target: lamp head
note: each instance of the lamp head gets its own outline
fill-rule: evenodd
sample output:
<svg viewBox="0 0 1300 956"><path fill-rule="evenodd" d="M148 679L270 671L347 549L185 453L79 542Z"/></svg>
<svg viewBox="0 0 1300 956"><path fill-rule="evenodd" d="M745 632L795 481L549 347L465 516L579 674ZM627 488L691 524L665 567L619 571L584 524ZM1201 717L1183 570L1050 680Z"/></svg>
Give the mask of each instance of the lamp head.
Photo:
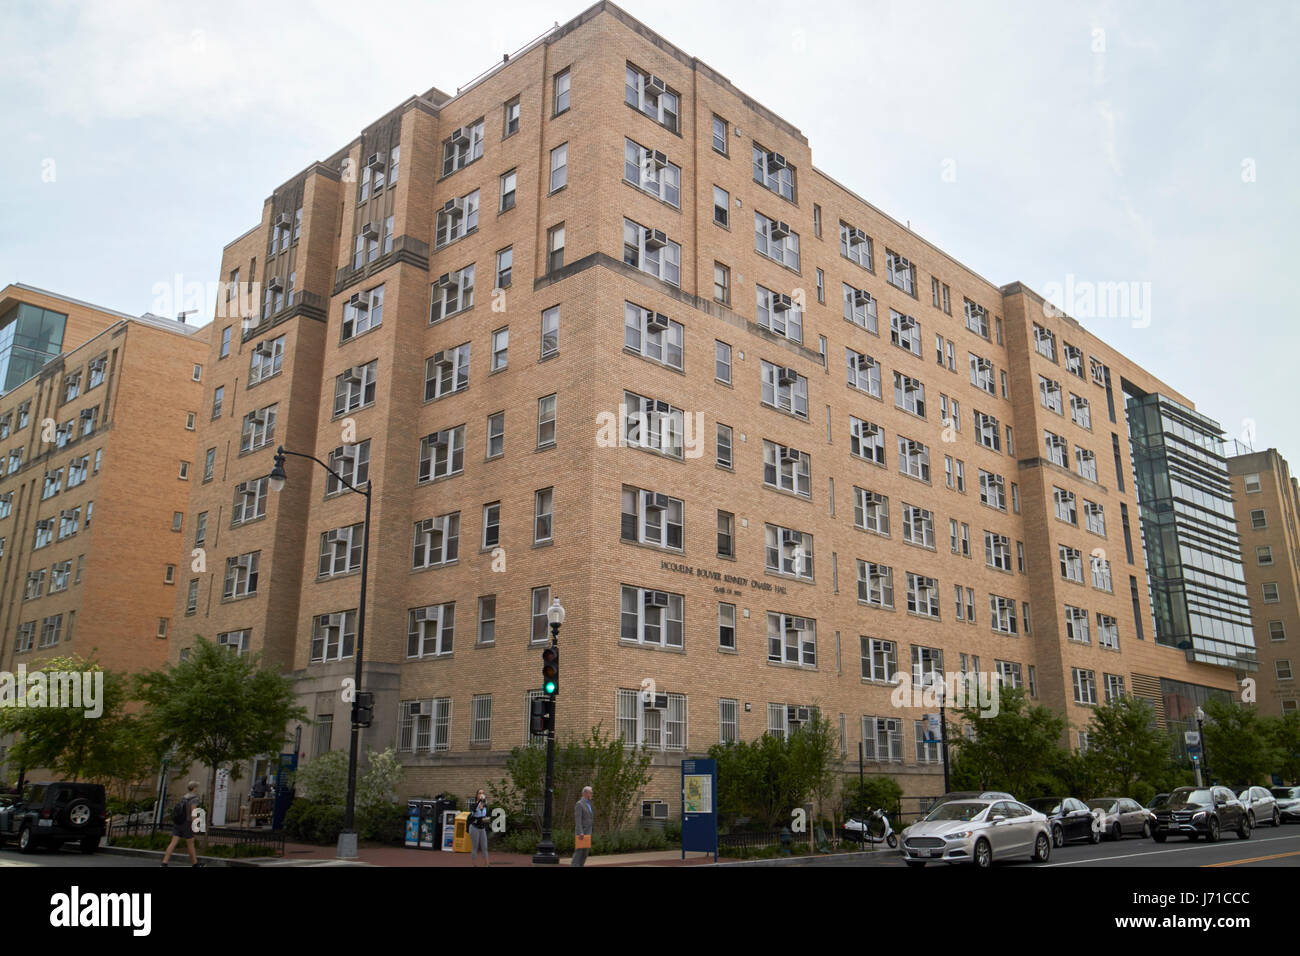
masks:
<svg viewBox="0 0 1300 956"><path fill-rule="evenodd" d="M287 477L284 467L285 456L281 446L277 451L274 461L274 466L269 477L269 484L271 489L276 492L281 491L286 483Z"/></svg>
<svg viewBox="0 0 1300 956"><path fill-rule="evenodd" d="M547 614L548 622L553 626L557 626L562 625L565 619L565 610L556 597L552 604L547 610Z"/></svg>

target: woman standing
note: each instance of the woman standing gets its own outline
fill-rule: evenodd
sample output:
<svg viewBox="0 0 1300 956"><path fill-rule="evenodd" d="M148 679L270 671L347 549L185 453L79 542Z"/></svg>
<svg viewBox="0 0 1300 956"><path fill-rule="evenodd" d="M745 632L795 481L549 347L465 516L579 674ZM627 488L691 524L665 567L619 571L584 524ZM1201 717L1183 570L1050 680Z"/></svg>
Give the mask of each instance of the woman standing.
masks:
<svg viewBox="0 0 1300 956"><path fill-rule="evenodd" d="M480 850L486 865L490 866L490 861L488 855L488 826L489 820L485 793L484 789L478 789L474 803L470 807L469 824L471 840L471 860L473 866L477 866L476 858Z"/></svg>

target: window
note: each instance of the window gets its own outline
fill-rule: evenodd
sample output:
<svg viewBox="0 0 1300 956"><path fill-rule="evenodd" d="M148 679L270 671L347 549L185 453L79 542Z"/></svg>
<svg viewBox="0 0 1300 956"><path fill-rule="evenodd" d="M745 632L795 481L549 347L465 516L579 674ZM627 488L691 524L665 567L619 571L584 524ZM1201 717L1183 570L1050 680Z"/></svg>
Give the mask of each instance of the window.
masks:
<svg viewBox="0 0 1300 956"><path fill-rule="evenodd" d="M850 454L875 464L886 465L883 428L875 424L850 415Z"/></svg>
<svg viewBox="0 0 1300 956"><path fill-rule="evenodd" d="M341 478L351 484L360 486L368 482L368 473L370 458L370 439L358 443L339 446L330 452L328 463L331 470L338 473ZM344 483L332 474L327 477L326 496L338 494L346 489Z"/></svg>
<svg viewBox="0 0 1300 956"><path fill-rule="evenodd" d="M550 157L550 192L554 193L567 185L567 143L558 146L551 150Z"/></svg>
<svg viewBox="0 0 1300 956"><path fill-rule="evenodd" d="M437 212L435 246L439 248L464 237L477 229L478 223L480 196L478 189L466 195L449 199Z"/></svg>
<svg viewBox="0 0 1300 956"><path fill-rule="evenodd" d="M567 67L566 69L556 74L553 80L553 114L557 115L567 111L570 107L571 78L570 71Z"/></svg>
<svg viewBox="0 0 1300 956"><path fill-rule="evenodd" d="M1055 335L1049 330L1035 323L1033 329L1035 348L1038 353L1054 362L1056 361L1056 350Z"/></svg>
<svg viewBox="0 0 1300 956"><path fill-rule="evenodd" d="M541 398L538 403L538 422L537 445L538 449L555 446L556 440L556 404L557 396L554 394Z"/></svg>
<svg viewBox="0 0 1300 956"><path fill-rule="evenodd" d="M471 714L470 737L469 742L471 747L490 747L491 738L492 695L476 695L471 698Z"/></svg>
<svg viewBox="0 0 1300 956"><path fill-rule="evenodd" d="M1055 486L1054 490L1055 512L1058 519L1076 524L1076 514L1075 497L1073 493Z"/></svg>
<svg viewBox="0 0 1300 956"><path fill-rule="evenodd" d="M252 596L257 593L258 571L260 552L251 552L226 559L226 563L223 593L223 598L232 599Z"/></svg>
<svg viewBox="0 0 1300 956"><path fill-rule="evenodd" d="M559 306L554 306L542 312L541 317L541 358L545 359L558 354L559 348L558 344L560 311Z"/></svg>
<svg viewBox="0 0 1300 956"><path fill-rule="evenodd" d="M497 252L496 259L495 289L507 289L511 285L512 277L512 270L513 252L511 246Z"/></svg>
<svg viewBox="0 0 1300 956"><path fill-rule="evenodd" d="M1066 605L1065 610L1066 636L1068 640L1085 644L1090 643L1089 620L1088 610Z"/></svg>
<svg viewBox="0 0 1300 956"><path fill-rule="evenodd" d="M809 618L794 616L776 612L767 612L768 662L783 663L809 667L815 667L817 663L816 622Z"/></svg>
<svg viewBox="0 0 1300 956"><path fill-rule="evenodd" d="M869 716L864 716L862 720L863 726L863 738L864 760L877 762L902 762L902 724L900 719Z"/></svg>
<svg viewBox="0 0 1300 956"><path fill-rule="evenodd" d="M534 643L545 641L548 633L548 626L547 611L551 604L551 592L549 586L532 588L532 621L530 641Z"/></svg>
<svg viewBox="0 0 1300 956"><path fill-rule="evenodd" d="M724 305L730 306L731 301L730 288L730 271L727 266L715 261L714 266L714 299Z"/></svg>
<svg viewBox="0 0 1300 956"><path fill-rule="evenodd" d="M272 405L253 411L244 417L241 435L241 453L253 451L266 446L274 441L278 405Z"/></svg>
<svg viewBox="0 0 1300 956"><path fill-rule="evenodd" d="M1040 397L1041 404L1046 408L1058 414L1063 414L1061 384L1057 381L1039 375Z"/></svg>
<svg viewBox="0 0 1300 956"><path fill-rule="evenodd" d="M431 401L462 390L468 387L469 378L471 343L465 343L453 348L437 352L426 361L426 375L424 397L426 401Z"/></svg>
<svg viewBox="0 0 1300 956"><path fill-rule="evenodd" d="M431 291L431 301L430 322L433 323L460 313L472 307L474 302L475 266L470 264L454 272L443 274L433 285Z"/></svg>
<svg viewBox="0 0 1300 956"><path fill-rule="evenodd" d="M757 324L796 343L802 343L803 322L801 309L791 296L770 290L756 283L756 318Z"/></svg>
<svg viewBox="0 0 1300 956"><path fill-rule="evenodd" d="M335 397L333 410L336 417L373 403L375 398L378 359L363 365L354 366L345 370L336 377Z"/></svg>
<svg viewBox="0 0 1300 956"><path fill-rule="evenodd" d="M503 113L503 139L512 135L518 131L520 120L520 98L516 96L504 104Z"/></svg>
<svg viewBox="0 0 1300 956"><path fill-rule="evenodd" d="M807 533L771 524L765 524L765 543L766 569L773 573L789 575L812 581L814 576L814 565L813 536Z"/></svg>
<svg viewBox="0 0 1300 956"><path fill-rule="evenodd" d="M627 746L639 746L662 751L684 751L686 744L686 696L679 694L659 694L647 701L640 690L618 689L616 699L616 731Z"/></svg>
<svg viewBox="0 0 1300 956"><path fill-rule="evenodd" d="M1078 425L1085 428L1091 428L1090 405L1087 399L1071 393L1070 397L1071 417L1073 422Z"/></svg>
<svg viewBox="0 0 1300 956"><path fill-rule="evenodd" d="M1284 622L1280 620L1268 621L1268 629L1270 641L1277 642L1285 641L1287 638Z"/></svg>
<svg viewBox="0 0 1300 956"><path fill-rule="evenodd" d="M420 569L444 565L457 560L459 551L459 511L432 518L428 518L414 522L414 535L412 569Z"/></svg>
<svg viewBox="0 0 1300 956"><path fill-rule="evenodd" d="M553 509L554 505L553 488L546 488L535 492L534 543L547 542L553 540Z"/></svg>
<svg viewBox="0 0 1300 956"><path fill-rule="evenodd" d="M496 599L495 595L487 595L479 597L478 604L478 630L477 643L481 645L493 644L495 637Z"/></svg>
<svg viewBox="0 0 1300 956"><path fill-rule="evenodd" d="M1080 349L1067 343L1063 343L1063 353L1066 370L1080 378L1084 378L1083 365L1082 360L1084 355Z"/></svg>
<svg viewBox="0 0 1300 956"><path fill-rule="evenodd" d="M915 295L916 268L914 264L896 252L886 249L886 279L892 285L911 295Z"/></svg>
<svg viewBox="0 0 1300 956"><path fill-rule="evenodd" d="M903 473L926 482L930 481L930 462L929 449L922 443L900 435L897 439L898 445L899 471Z"/></svg>
<svg viewBox="0 0 1300 956"><path fill-rule="evenodd" d="M1077 471L1080 476L1093 481L1097 481L1096 459L1095 452L1076 446L1075 451Z"/></svg>
<svg viewBox="0 0 1300 956"><path fill-rule="evenodd" d="M1097 616L1098 646L1116 650L1119 650L1119 642L1116 618L1099 612Z"/></svg>
<svg viewBox="0 0 1300 956"><path fill-rule="evenodd" d="M675 285L680 283L680 245L669 240L662 231L645 227L629 219L624 219L624 246L623 259L626 264Z"/></svg>
<svg viewBox="0 0 1300 956"><path fill-rule="evenodd" d="M422 482L461 473L463 469L465 426L461 425L454 428L441 430L427 436L421 441L419 467L417 481Z"/></svg>
<svg viewBox="0 0 1300 956"><path fill-rule="evenodd" d="M186 615L195 614L197 607L200 581L197 577L189 581L187 590Z"/></svg>
<svg viewBox="0 0 1300 956"><path fill-rule="evenodd" d="M757 252L782 264L796 271L800 268L800 254L799 235L791 230L787 223L771 219L755 211L755 247Z"/></svg>
<svg viewBox="0 0 1300 956"><path fill-rule="evenodd" d="M503 455L504 431L504 412L498 412L488 417L487 424L486 458L490 459Z"/></svg>
<svg viewBox="0 0 1300 956"><path fill-rule="evenodd" d="M845 319L862 328L874 334L878 334L877 301L865 290L856 288L847 284L842 284L843 296L843 311Z"/></svg>
<svg viewBox="0 0 1300 956"><path fill-rule="evenodd" d="M621 539L677 550L683 549L683 501L668 495L624 485L622 489Z"/></svg>
<svg viewBox="0 0 1300 956"><path fill-rule="evenodd" d="M935 680L942 682L944 678L943 671L943 653L942 649L916 645L911 645L911 663L913 686L919 689L923 688Z"/></svg>
<svg viewBox="0 0 1300 956"><path fill-rule="evenodd" d="M1279 603L1279 590L1277 582L1268 582L1262 584L1262 594L1264 603Z"/></svg>
<svg viewBox="0 0 1300 956"><path fill-rule="evenodd" d="M682 595L668 592L623 585L621 589L620 616L620 640L661 647L683 648L683 611L684 599Z"/></svg>
<svg viewBox="0 0 1300 956"><path fill-rule="evenodd" d="M990 604L991 628L997 632L1012 635L1017 633L1016 599L990 594ZM1018 680L1013 686L1019 686Z"/></svg>
<svg viewBox="0 0 1300 956"><path fill-rule="evenodd" d="M876 492L854 486L855 515L854 520L855 527L885 536L890 535L889 518L889 498Z"/></svg>
<svg viewBox="0 0 1300 956"><path fill-rule="evenodd" d="M730 194L714 184L713 189L713 223L728 229L730 224L729 214L730 206Z"/></svg>
<svg viewBox="0 0 1300 956"><path fill-rule="evenodd" d="M806 420L808 416L808 380L792 368L779 366L764 360L761 363L761 403L780 410L786 411Z"/></svg>
<svg viewBox="0 0 1300 956"><path fill-rule="evenodd" d="M625 446L654 451L680 459L684 455L683 444L684 412L665 401L646 397L624 391L624 412L622 441Z"/></svg>
<svg viewBox="0 0 1300 956"><path fill-rule="evenodd" d="M1277 659L1275 662L1275 674L1278 681L1289 681L1293 679L1293 674L1290 659Z"/></svg>
<svg viewBox="0 0 1300 956"><path fill-rule="evenodd" d="M181 461L179 469L178 478L181 480L188 480L190 464L188 461ZM62 469L58 470L61 472Z"/></svg>
<svg viewBox="0 0 1300 956"><path fill-rule="evenodd" d="M382 324L384 300L384 288L382 284L372 289L354 294L345 305L343 318L341 339L345 342ZM283 337L277 340L283 348ZM278 362L275 370L279 371Z"/></svg>
<svg viewBox="0 0 1300 956"><path fill-rule="evenodd" d="M200 364L193 365L192 380L197 382L202 380L202 365ZM20 423L19 427L25 427L26 421L25 416L20 414ZM24 410L20 407L20 412Z"/></svg>
<svg viewBox="0 0 1300 956"><path fill-rule="evenodd" d="M985 339L989 340L989 326L987 310L969 299L963 298L966 328Z"/></svg>
<svg viewBox="0 0 1300 956"><path fill-rule="evenodd" d="M514 208L516 200L517 184L517 169L512 169L500 176L500 189L499 212L504 212Z"/></svg>
<svg viewBox="0 0 1300 956"><path fill-rule="evenodd" d="M1066 468L1067 443L1064 437L1045 430L1044 435L1048 461Z"/></svg>
<svg viewBox="0 0 1300 956"><path fill-rule="evenodd" d="M764 468L764 483L768 486L809 498L811 494L810 489L810 457L808 453L764 439L763 444Z"/></svg>
<svg viewBox="0 0 1300 956"><path fill-rule="evenodd" d="M225 386L218 386L214 391L211 416L212 420L218 419L221 415L224 397Z"/></svg>
<svg viewBox="0 0 1300 956"><path fill-rule="evenodd" d="M755 142L753 146L753 177L754 181L791 202L795 202L795 171L788 163L785 157L778 153L766 150Z"/></svg>
<svg viewBox="0 0 1300 956"><path fill-rule="evenodd" d="M1061 575L1064 579L1081 583L1083 582L1082 557L1080 550L1064 545L1059 545L1058 548L1060 569Z"/></svg>
<svg viewBox="0 0 1300 956"><path fill-rule="evenodd" d="M982 503L1006 512L1005 480L1002 476L980 470L979 474L980 486L980 499Z"/></svg>
<svg viewBox="0 0 1300 956"><path fill-rule="evenodd" d="M973 353L968 353L969 359L971 383L991 395L996 395L996 386L994 380L994 368L992 362Z"/></svg>
<svg viewBox="0 0 1300 956"><path fill-rule="evenodd" d="M443 158L442 175L447 176L483 156L484 128L483 118L471 124L455 129L450 137L443 141Z"/></svg>
<svg viewBox="0 0 1300 956"><path fill-rule="evenodd" d="M733 467L733 445L732 430L730 426L718 423L716 433L716 464L729 469Z"/></svg>
<svg viewBox="0 0 1300 956"><path fill-rule="evenodd" d="M718 603L718 638L719 648L731 650L736 650L736 605L727 603Z"/></svg>
<svg viewBox="0 0 1300 956"><path fill-rule="evenodd" d="M681 173L680 167L668 161L665 153L644 146L630 139L625 139L624 178L626 182L675 207L680 208L680 195ZM728 210L727 201L722 202L724 221L720 224L727 225L725 217ZM718 191L715 186L715 206Z"/></svg>
<svg viewBox="0 0 1300 956"><path fill-rule="evenodd" d="M903 502L901 506L902 518L902 541L933 549L935 545L934 520L933 512Z"/></svg>
<svg viewBox="0 0 1300 956"><path fill-rule="evenodd" d="M1254 509L1250 511L1250 518L1252 529L1257 530L1265 529L1267 526L1266 514L1265 509Z"/></svg>
<svg viewBox="0 0 1300 956"><path fill-rule="evenodd" d="M719 557L735 558L735 523L734 514L719 510L717 514L717 553Z"/></svg>
<svg viewBox="0 0 1300 956"><path fill-rule="evenodd" d="M231 526L234 527L265 516L269 485L269 476L263 476L259 478L237 483L235 487L231 515Z"/></svg>
<svg viewBox="0 0 1300 956"><path fill-rule="evenodd" d="M728 125L726 121L715 114L712 117L712 145L714 150L725 156L728 155Z"/></svg>
<svg viewBox="0 0 1300 956"><path fill-rule="evenodd" d="M63 401L65 402L72 401L80 394L82 373L79 369L78 371L70 373L66 373L64 378Z"/></svg>
<svg viewBox="0 0 1300 956"><path fill-rule="evenodd" d="M548 274L556 271L563 267L564 261L565 235L565 224L561 223L550 228L547 235L547 270Z"/></svg>
<svg viewBox="0 0 1300 956"><path fill-rule="evenodd" d="M1257 565L1264 566L1269 566L1274 563L1271 548L1270 546L1257 546L1256 550L1257 560ZM69 485L71 488L71 474L69 480Z"/></svg>
<svg viewBox="0 0 1300 956"><path fill-rule="evenodd" d="M894 375L894 386L895 406L923 418L926 416L925 395L925 388L922 382L896 371Z"/></svg>
<svg viewBox="0 0 1300 956"><path fill-rule="evenodd" d="M680 101L679 94L658 77L641 71L628 62L626 69L625 90L625 102L673 132L677 132L679 127Z"/></svg>
<svg viewBox="0 0 1300 956"><path fill-rule="evenodd" d="M891 343L920 357L922 353L921 334L919 326L914 318L891 309L890 313L891 325Z"/></svg>
<svg viewBox="0 0 1300 956"><path fill-rule="evenodd" d="M455 603L447 603L412 609L408 612L408 636L406 658L450 655L454 646Z"/></svg>
<svg viewBox="0 0 1300 956"><path fill-rule="evenodd" d="M1011 572L1011 559L1010 540L1008 536L985 530L986 565L1007 572Z"/></svg>
<svg viewBox="0 0 1300 956"><path fill-rule="evenodd" d="M868 680L892 683L897 673L897 646L895 642L862 636L860 640L861 666L861 675L863 680Z"/></svg>
<svg viewBox="0 0 1300 956"><path fill-rule="evenodd" d="M401 705L401 722L399 732L398 749L407 752L442 752L450 749L450 731L452 711L452 698L443 698L403 701Z"/></svg>
<svg viewBox="0 0 1300 956"><path fill-rule="evenodd" d="M1257 473L1244 476L1244 485L1246 493L1251 494L1260 493L1262 489L1260 475Z"/></svg>
<svg viewBox="0 0 1300 956"><path fill-rule="evenodd" d="M939 618L939 600L937 583L936 579L908 572L907 576L908 596L908 609L909 613L935 618Z"/></svg>
<svg viewBox="0 0 1300 956"><path fill-rule="evenodd" d="M334 529L321 534L318 564L318 577L326 578L349 573L360 570L363 539L363 524L358 523L350 526Z"/></svg>
<svg viewBox="0 0 1300 956"><path fill-rule="evenodd" d="M1095 672L1091 670L1072 668L1074 699L1076 703L1093 705L1097 703Z"/></svg>

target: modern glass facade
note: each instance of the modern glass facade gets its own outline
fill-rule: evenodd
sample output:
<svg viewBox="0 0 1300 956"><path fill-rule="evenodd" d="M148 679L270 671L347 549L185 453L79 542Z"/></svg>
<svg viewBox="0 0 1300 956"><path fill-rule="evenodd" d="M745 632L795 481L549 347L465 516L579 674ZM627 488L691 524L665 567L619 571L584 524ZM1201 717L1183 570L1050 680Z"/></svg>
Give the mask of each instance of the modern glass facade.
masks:
<svg viewBox="0 0 1300 956"><path fill-rule="evenodd" d="M65 314L21 302L0 318L0 393L5 393L33 376L47 363L60 354L67 318Z"/></svg>
<svg viewBox="0 0 1300 956"><path fill-rule="evenodd" d="M1216 422L1160 394L1138 394L1125 382L1126 408L1157 643L1185 648L1191 660L1251 671L1258 669L1246 587L1221 430Z"/></svg>

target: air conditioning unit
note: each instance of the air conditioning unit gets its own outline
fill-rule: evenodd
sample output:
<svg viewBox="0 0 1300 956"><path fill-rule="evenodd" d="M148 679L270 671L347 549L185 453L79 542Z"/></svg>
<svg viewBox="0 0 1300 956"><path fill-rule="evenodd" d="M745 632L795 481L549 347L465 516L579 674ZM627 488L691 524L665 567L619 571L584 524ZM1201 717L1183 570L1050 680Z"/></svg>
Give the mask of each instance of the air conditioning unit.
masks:
<svg viewBox="0 0 1300 956"><path fill-rule="evenodd" d="M651 410L655 412L667 414L671 411L671 406L669 402L662 400L653 400L653 404Z"/></svg>
<svg viewBox="0 0 1300 956"><path fill-rule="evenodd" d="M766 165L768 173L787 168L788 164L786 159L783 155L770 150L766 157Z"/></svg>
<svg viewBox="0 0 1300 956"><path fill-rule="evenodd" d="M854 289L853 294L853 302L854 306L866 306L870 304L872 297L868 291L859 289Z"/></svg>
<svg viewBox="0 0 1300 956"><path fill-rule="evenodd" d="M653 493L647 492L647 496L646 500L647 506L662 510L668 509L670 499L668 495L661 493Z"/></svg>
<svg viewBox="0 0 1300 956"><path fill-rule="evenodd" d="M431 609L427 607L413 609L413 617L416 622L424 621L429 619L429 612Z"/></svg>
<svg viewBox="0 0 1300 956"><path fill-rule="evenodd" d="M379 223L371 221L363 225L360 232L361 237L367 240L378 240L380 233L380 227Z"/></svg>
<svg viewBox="0 0 1300 956"><path fill-rule="evenodd" d="M282 213L277 215L274 221L274 228L288 230L291 226L291 217L286 213Z"/></svg>
<svg viewBox="0 0 1300 956"><path fill-rule="evenodd" d="M773 221L770 227L770 238L774 240L782 240L786 238L790 235L790 227L787 223L779 221Z"/></svg>
<svg viewBox="0 0 1300 956"><path fill-rule="evenodd" d="M355 445L344 445L334 449L333 457L336 462L352 462L355 457Z"/></svg>
<svg viewBox="0 0 1300 956"><path fill-rule="evenodd" d="M429 437L430 444L436 448L446 447L448 443L448 434L445 430L433 433Z"/></svg>
<svg viewBox="0 0 1300 956"><path fill-rule="evenodd" d="M859 354L856 358L856 367L859 372L867 371L873 366L874 362L870 357L864 354Z"/></svg>
<svg viewBox="0 0 1300 956"><path fill-rule="evenodd" d="M277 276L273 276L268 279L267 284L268 289L275 293L283 290L283 282L281 278Z"/></svg>
<svg viewBox="0 0 1300 956"><path fill-rule="evenodd" d="M433 700L418 701L418 716L432 716L433 712Z"/></svg>
<svg viewBox="0 0 1300 956"><path fill-rule="evenodd" d="M786 447L781 450L781 460L785 462L798 463L801 458L801 452L797 449L790 447Z"/></svg>
<svg viewBox="0 0 1300 956"><path fill-rule="evenodd" d="M461 198L457 197L449 200L442 206L442 211L445 215L454 216L458 216L464 214L465 201Z"/></svg>
<svg viewBox="0 0 1300 956"><path fill-rule="evenodd" d="M246 570L250 568L251 564L251 557L245 555L237 558L235 562L236 566Z"/></svg>
<svg viewBox="0 0 1300 956"><path fill-rule="evenodd" d="M437 351L432 357L432 363L436 366L440 366L446 363L446 355L445 351Z"/></svg>
<svg viewBox="0 0 1300 956"><path fill-rule="evenodd" d="M784 386L792 386L797 383L798 378L797 371L789 367L783 367L778 370L778 384Z"/></svg>
<svg viewBox="0 0 1300 956"><path fill-rule="evenodd" d="M368 168L384 167L386 160L386 155L384 151L377 151L369 156L364 164Z"/></svg>
<svg viewBox="0 0 1300 956"><path fill-rule="evenodd" d="M445 273L440 276L437 281L438 288L449 289L458 288L460 284L460 273Z"/></svg>
<svg viewBox="0 0 1300 956"><path fill-rule="evenodd" d="M430 518L421 520L418 524L418 530L423 534L431 534L434 529L434 519Z"/></svg>
<svg viewBox="0 0 1300 956"><path fill-rule="evenodd" d="M811 718L811 709L807 707L796 708L796 719L800 722L808 722Z"/></svg>
<svg viewBox="0 0 1300 956"><path fill-rule="evenodd" d="M468 144L470 140L470 136L471 132L469 127L458 127L452 133L450 137L450 142L454 145Z"/></svg>
<svg viewBox="0 0 1300 956"><path fill-rule="evenodd" d="M249 416L247 420L248 425L258 429L265 426L265 420L263 416L255 413Z"/></svg>
<svg viewBox="0 0 1300 956"><path fill-rule="evenodd" d="M653 699L652 708L658 710L666 710L668 707L668 694L664 693L665 694L655 694Z"/></svg>
<svg viewBox="0 0 1300 956"><path fill-rule="evenodd" d="M800 617L795 617L790 619L790 625L793 629L801 631L808 629L808 622L806 618Z"/></svg>
<svg viewBox="0 0 1300 956"><path fill-rule="evenodd" d="M362 379L362 367L354 366L344 370L341 377L344 382L351 383L359 383Z"/></svg>
<svg viewBox="0 0 1300 956"><path fill-rule="evenodd" d="M349 305L355 310L360 311L366 311L370 308L371 302L371 296L369 292L359 292L352 295L349 301Z"/></svg>
<svg viewBox="0 0 1300 956"><path fill-rule="evenodd" d="M665 81L661 78L652 74L647 77L645 84L645 90L648 95L658 96L660 94L664 93L667 89Z"/></svg>
<svg viewBox="0 0 1300 956"><path fill-rule="evenodd" d="M644 596L644 602L646 606L668 607L668 597L667 592L647 590Z"/></svg>
<svg viewBox="0 0 1300 956"><path fill-rule="evenodd" d="M793 307L793 303L792 299L789 295L781 293L774 293L772 297L772 310L776 312L783 312L790 311Z"/></svg>
<svg viewBox="0 0 1300 956"><path fill-rule="evenodd" d="M661 230L646 228L644 232L644 238L646 249L656 249L663 248L667 243L667 238L665 233Z"/></svg>
<svg viewBox="0 0 1300 956"><path fill-rule="evenodd" d="M802 535L798 532L791 529L782 529L781 537L783 546L798 546L802 544Z"/></svg>
<svg viewBox="0 0 1300 956"><path fill-rule="evenodd" d="M668 163L666 155L663 151L654 150L656 151L647 151L646 158L647 164L652 166L656 169L662 169L666 167Z"/></svg>
<svg viewBox="0 0 1300 956"><path fill-rule="evenodd" d="M651 332L662 332L667 330L669 321L667 317L660 313L650 313L647 318L647 330Z"/></svg>

